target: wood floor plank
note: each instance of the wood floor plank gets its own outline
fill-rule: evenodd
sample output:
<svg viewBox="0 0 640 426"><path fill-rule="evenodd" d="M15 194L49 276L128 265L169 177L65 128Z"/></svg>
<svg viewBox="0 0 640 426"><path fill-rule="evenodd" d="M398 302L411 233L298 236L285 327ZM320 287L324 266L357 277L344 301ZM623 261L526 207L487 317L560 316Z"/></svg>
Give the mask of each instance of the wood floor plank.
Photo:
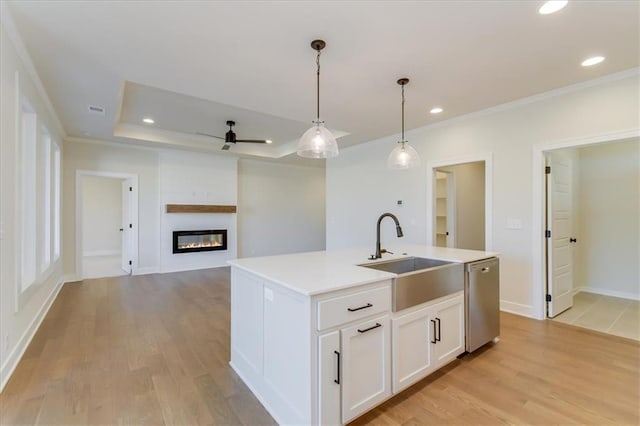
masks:
<svg viewBox="0 0 640 426"><path fill-rule="evenodd" d="M230 292L228 268L155 275L114 277L65 284L0 397L0 425L60 424L116 425L120 424L181 425L216 424L272 425L274 420L228 364L230 351ZM539 321L503 313L501 317L501 340L457 360L352 422L353 425L530 424L622 424L635 425L640 424L640 346L638 342L551 321Z"/></svg>

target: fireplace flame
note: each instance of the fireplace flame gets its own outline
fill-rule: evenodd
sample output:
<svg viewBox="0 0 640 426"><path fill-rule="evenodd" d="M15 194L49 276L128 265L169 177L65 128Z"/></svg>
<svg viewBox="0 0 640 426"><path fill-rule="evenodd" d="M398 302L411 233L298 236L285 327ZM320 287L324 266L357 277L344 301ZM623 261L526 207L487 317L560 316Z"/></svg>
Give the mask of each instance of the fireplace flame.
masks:
<svg viewBox="0 0 640 426"><path fill-rule="evenodd" d="M198 241L200 242L181 243L178 245L179 249L197 248L212 247L217 247L222 246L222 243L218 241Z"/></svg>

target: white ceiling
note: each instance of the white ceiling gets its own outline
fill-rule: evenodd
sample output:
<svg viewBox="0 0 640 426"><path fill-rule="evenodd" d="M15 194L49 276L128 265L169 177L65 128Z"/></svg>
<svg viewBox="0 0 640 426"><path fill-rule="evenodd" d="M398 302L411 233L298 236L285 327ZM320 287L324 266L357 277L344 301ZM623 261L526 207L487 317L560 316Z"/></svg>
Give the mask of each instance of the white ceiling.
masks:
<svg viewBox="0 0 640 426"><path fill-rule="evenodd" d="M406 87L406 128L411 129L535 94L639 66L639 1L571 1L561 12L543 17L536 12L542 1L101 1L11 2L13 18L69 137L89 137L130 144L170 146L219 152L222 142L192 135L197 131L224 135L226 120L235 120L238 138L273 138L273 145L235 147L221 155L243 154L277 158L295 152L295 141L315 116L315 53L308 44L318 37L328 42L321 56L321 115L330 129L339 130L341 148L400 132L400 89L395 80L405 76L412 80ZM589 69L579 66L582 60L597 53L606 57L606 61ZM89 104L106 107L105 117L87 114ZM153 126L143 125L140 121L146 114L157 120ZM428 113L436 104L445 110L437 117Z"/></svg>

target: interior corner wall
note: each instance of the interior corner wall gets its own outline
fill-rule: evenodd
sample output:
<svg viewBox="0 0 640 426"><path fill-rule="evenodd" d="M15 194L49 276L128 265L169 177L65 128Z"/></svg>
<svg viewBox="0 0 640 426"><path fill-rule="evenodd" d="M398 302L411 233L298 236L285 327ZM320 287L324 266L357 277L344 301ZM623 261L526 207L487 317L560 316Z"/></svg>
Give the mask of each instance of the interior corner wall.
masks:
<svg viewBox="0 0 640 426"><path fill-rule="evenodd" d="M491 154L493 163L492 236L493 246L489 248L500 253L501 267L501 309L536 318L534 299L544 297L536 291L540 283L533 284L534 237L532 233L533 218L533 146L640 129L638 93L640 88L638 73L633 72L559 91L406 132L406 137L419 153L423 163L422 167L406 170L387 170L386 158L396 144L397 135L342 149L339 156L327 161L327 248L358 247L374 247L376 218L383 212L390 211L398 216L405 232L404 241L427 244L427 223L433 219L426 216L428 198L432 196L432 190L426 187L428 162L455 161L462 157ZM520 219L522 229L507 229L507 218ZM382 240L388 242L396 239L391 229L384 228ZM404 200L400 207L396 200Z"/></svg>
<svg viewBox="0 0 640 426"><path fill-rule="evenodd" d="M455 176L455 244L456 248L475 250L485 250L485 161L453 165L455 166L439 167L438 170L450 172Z"/></svg>
<svg viewBox="0 0 640 426"><path fill-rule="evenodd" d="M27 52L14 45L16 34L9 35L4 19L8 19L6 5L2 4L3 17L0 26L0 119L0 392L4 386L41 321L62 285L62 260L58 259L51 266L51 272L43 282L33 284L30 288L29 298L17 304L20 275L21 253L19 249L21 242L22 215L19 208L23 196L20 177L23 171L18 160L21 147L17 123L21 108L18 96L23 95L28 99L39 121L47 127L53 140L60 143L63 137L54 112L47 107L46 94L39 90L36 79L26 61L30 61ZM45 243L42 241L36 241L37 246Z"/></svg>
<svg viewBox="0 0 640 426"><path fill-rule="evenodd" d="M160 198L159 213L161 218L160 235L160 256L161 272L168 272L226 266L228 261L237 257L237 213L166 213L166 204L192 204L237 205L237 158L233 156L219 156L210 154L174 151L161 151L159 157L159 182ZM208 230L211 229L227 229L227 250L173 254L173 231L198 230Z"/></svg>
<svg viewBox="0 0 640 426"><path fill-rule="evenodd" d="M603 294L640 300L640 274L638 260L640 247L639 232L640 209L639 211L640 140L596 145L578 149L579 177L578 211L580 219L576 235L578 241L576 245L577 257L574 268L575 285L582 290Z"/></svg>
<svg viewBox="0 0 640 426"><path fill-rule="evenodd" d="M143 271L150 272L155 272L159 269L160 223L158 187L158 152L146 149L139 149L96 143L73 142L65 141L65 156L63 164L63 208L65 213L63 217L63 236L64 270L65 274L76 275L76 229L75 222L81 218L76 218L76 187L77 171L82 170L131 174L138 176L138 212L139 216L138 249L138 268Z"/></svg>
<svg viewBox="0 0 640 426"><path fill-rule="evenodd" d="M239 163L238 199L239 257L262 256L297 252L325 250L325 167L305 167L267 162L256 160L241 159Z"/></svg>

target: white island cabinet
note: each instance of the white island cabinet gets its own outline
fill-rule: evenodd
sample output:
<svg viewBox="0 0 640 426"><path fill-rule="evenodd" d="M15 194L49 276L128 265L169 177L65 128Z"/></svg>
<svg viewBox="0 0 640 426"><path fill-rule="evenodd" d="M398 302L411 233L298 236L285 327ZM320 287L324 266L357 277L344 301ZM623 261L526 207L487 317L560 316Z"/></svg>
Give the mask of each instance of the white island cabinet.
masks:
<svg viewBox="0 0 640 426"><path fill-rule="evenodd" d="M449 362L464 351L464 319L463 292L457 293L398 312L392 312L392 281L396 274L356 266L366 262L366 251L347 252L319 252L256 258L238 259L231 262L231 365L278 423L294 425L338 425L347 423ZM494 255L493 253L445 249L445 252L417 252L417 256L442 258L464 262Z"/></svg>

